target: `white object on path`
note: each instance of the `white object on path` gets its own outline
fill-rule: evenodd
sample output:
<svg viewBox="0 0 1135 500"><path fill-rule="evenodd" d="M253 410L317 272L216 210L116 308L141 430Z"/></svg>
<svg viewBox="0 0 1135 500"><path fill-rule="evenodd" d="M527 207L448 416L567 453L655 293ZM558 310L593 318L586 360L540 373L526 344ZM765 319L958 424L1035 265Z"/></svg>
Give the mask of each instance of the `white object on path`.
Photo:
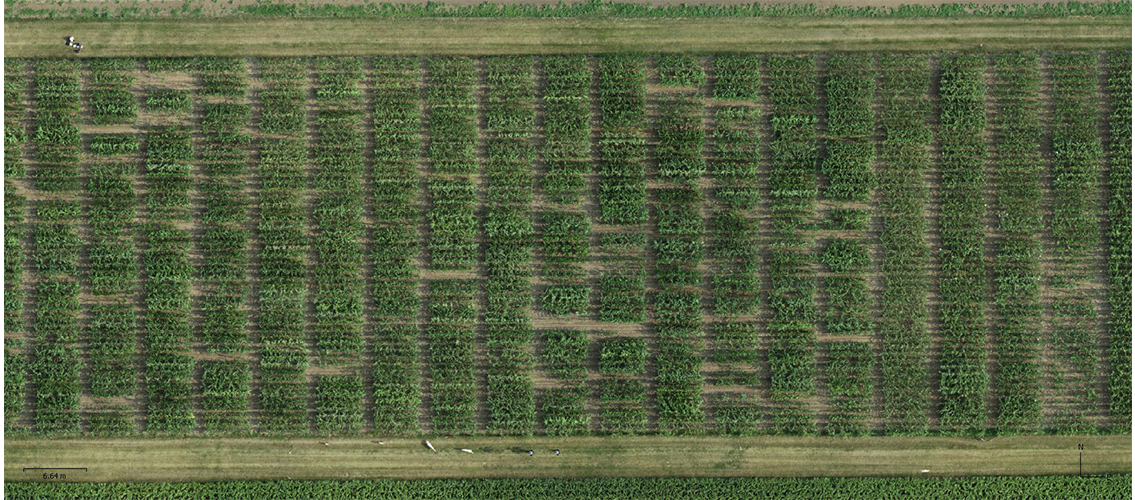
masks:
<svg viewBox="0 0 1135 500"><path fill-rule="evenodd" d="M928 473L931 471L928 469L924 469L920 472L924 473Z"/></svg>
<svg viewBox="0 0 1135 500"><path fill-rule="evenodd" d="M425 441L427 447L432 451L435 451L436 453L436 450L432 444L427 440L426 443Z"/></svg>
<svg viewBox="0 0 1135 500"><path fill-rule="evenodd" d="M461 451L472 454L474 453L473 450L469 449L461 449Z"/></svg>

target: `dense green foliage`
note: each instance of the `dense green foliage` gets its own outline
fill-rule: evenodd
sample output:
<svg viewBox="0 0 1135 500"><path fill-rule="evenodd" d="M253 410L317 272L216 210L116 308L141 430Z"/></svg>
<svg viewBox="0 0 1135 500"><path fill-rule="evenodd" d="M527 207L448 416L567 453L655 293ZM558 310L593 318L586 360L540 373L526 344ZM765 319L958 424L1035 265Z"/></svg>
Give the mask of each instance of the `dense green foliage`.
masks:
<svg viewBox="0 0 1135 500"><path fill-rule="evenodd" d="M199 278L207 292L199 301L197 307L202 317L199 334L207 350L214 352L244 352L248 347L248 334L244 331L247 320L244 305L248 291L247 277L249 232L246 228L248 196L245 192L245 174L248 169L250 136L246 131L251 107L243 103L246 69L242 61L236 60L221 65L203 61L200 71L211 80L231 82L236 89L225 93L230 97L241 98L229 102L204 104L201 128L204 145L200 152L198 162L205 176L197 183L196 190L204 199L204 212L201 217L204 227L197 247L204 260L199 269Z"/></svg>
<svg viewBox="0 0 1135 500"><path fill-rule="evenodd" d="M426 360L430 379L429 388L433 413L432 424L434 431L442 433L465 433L474 430L475 423L473 419L477 404L474 363L474 353L476 346L475 327L477 312L473 299L477 283L472 280L437 280L429 283L429 294L426 301L429 314L426 333L429 344L429 352Z"/></svg>
<svg viewBox="0 0 1135 500"><path fill-rule="evenodd" d="M825 373L831 395L833 411L827 424L826 432L830 435L862 435L868 432L868 420L871 410L871 395L873 387L873 371L875 360L869 344L862 342L834 342L827 344L827 362L825 368Z"/></svg>
<svg viewBox="0 0 1135 500"><path fill-rule="evenodd" d="M236 499L291 497L320 498L615 498L833 498L856 499L899 498L941 499L964 498L1004 498L1011 497L1045 499L1078 498L1130 498L1131 474L1118 474L1105 476L975 477L930 479L910 478L609 478L587 479L479 479L410 481L388 480L356 481L256 481L201 483L53 483L5 482L5 497L39 499L134 497L178 499L222 497Z"/></svg>
<svg viewBox="0 0 1135 500"><path fill-rule="evenodd" d="M307 429L307 379L304 373L308 365L307 329L304 320L308 299L307 274L305 262L308 251L306 193L308 183L306 169L307 154L303 138L306 127L305 95L308 60L269 58L258 61L265 88L260 93L262 107L258 125L262 131L279 134L283 137L262 140L257 145L258 158L257 169L261 182L256 202L259 215L257 234L261 243L258 259L260 263L257 302L256 328L262 344L259 363L259 428L271 432L284 432L289 429Z"/></svg>
<svg viewBox="0 0 1135 500"><path fill-rule="evenodd" d="M1129 428L1129 187L1126 181L1129 75L1123 52L984 56L680 56L605 55L596 57L154 59L139 61L8 60L6 118L5 305L8 431L41 435L390 433L484 434L945 434L1123 432ZM114 89L180 101L163 108L114 113L94 93Z"/></svg>
<svg viewBox="0 0 1135 500"><path fill-rule="evenodd" d="M880 64L881 80L878 92L884 105L878 117L883 137L877 148L879 159L879 202L878 213L882 220L881 248L882 252L881 270L886 288L879 302L880 317L875 330L881 336L883 353L881 362L885 428L888 432L900 434L924 434L929 426L929 385L927 315L926 310L928 249L925 239L927 224L924 214L928 196L923 176L931 161L926 147L933 139L928 122L930 107L928 99L930 77L926 59L917 57L889 56L882 59Z"/></svg>
<svg viewBox="0 0 1135 500"><path fill-rule="evenodd" d="M941 240L939 282L941 328L939 393L941 398L939 411L943 432L984 432L988 377L986 372L985 290L984 250L986 205L983 189L986 184L987 149L984 134L986 128L985 73L987 62L983 56L964 56L942 59L939 81L939 140L942 149L940 167L941 172L939 232Z"/></svg>
<svg viewBox="0 0 1135 500"><path fill-rule="evenodd" d="M998 342L998 359L996 392L998 397L997 430L1006 433L1036 431L1041 415L1041 370L1039 357L1041 345L1041 269L1040 264L1041 242L1038 233L1043 229L1040 145L1042 131L1038 110L1030 104L1038 96L1040 81L1037 57L1005 55L994 58L995 83L990 91L997 104L996 118L991 124L995 134L996 178L992 180L997 190L998 228L1001 233L994 268L997 275L994 303L999 319L993 328Z"/></svg>
<svg viewBox="0 0 1135 500"><path fill-rule="evenodd" d="M770 240L766 257L770 286L767 304L770 316L768 320L769 416L777 433L812 434L816 432L814 414L803 401L815 394L815 324L818 318L815 298L817 283L809 269L815 258L809 251L813 241L807 222L813 214L817 195L818 139L816 114L817 86L816 62L814 57L777 56L768 59L771 110L769 190Z"/></svg>
<svg viewBox="0 0 1135 500"><path fill-rule="evenodd" d="M1108 264L1110 319L1110 332L1108 393L1110 397L1109 415L1116 429L1129 429L1131 425L1131 315L1131 269L1132 265L1131 242L1132 221L1131 216L1132 193L1131 178L1131 78L1130 53L1119 52L1108 56L1107 84L1110 113L1108 120L1109 153L1111 170L1109 178L1110 194L1108 208L1109 225L1108 241L1109 249Z"/></svg>
<svg viewBox="0 0 1135 500"><path fill-rule="evenodd" d="M535 337L528 312L534 299L530 282L535 232L530 208L533 197L533 176L535 112L534 58L522 57L491 57L485 60L484 79L488 93L481 105L486 124L481 140L486 156L482 163L482 177L485 181L487 194L482 221L484 240L482 262L485 276L482 285L484 300L483 318L487 361L484 394L488 416L487 430L496 434L532 434L535 419L534 392L531 370L533 363L529 348Z"/></svg>
<svg viewBox="0 0 1135 500"><path fill-rule="evenodd" d="M373 390L374 402L373 423L375 428L390 432L411 432L418 429L418 411L421 401L419 378L417 315L421 301L418 294L419 270L414 260L419 254L418 224L422 217L419 196L418 158L421 141L421 112L418 105L420 85L416 59L391 58L375 60L374 134L384 140L375 144L373 172L374 188L373 266L374 270L373 311L381 323L375 326L373 350Z"/></svg>
<svg viewBox="0 0 1135 500"><path fill-rule="evenodd" d="M1057 357L1052 373L1054 398L1063 403L1055 418L1055 426L1063 432L1091 432L1095 430L1090 420L1098 393L1098 338L1094 333L1099 315L1096 303L1099 294L1080 285L1093 281L1096 272L1093 263L1102 238L1099 228L1100 183L1104 166L1102 144L1099 134L1098 57L1095 53L1059 54L1052 57L1054 115L1051 127L1052 162L1050 171L1053 179L1051 189L1052 216L1048 233L1052 239L1045 247L1054 264L1045 278L1053 296L1047 307L1052 317L1050 339Z"/></svg>
<svg viewBox="0 0 1135 500"><path fill-rule="evenodd" d="M313 150L315 173L312 186L317 197L313 207L315 236L310 240L315 251L314 285L312 301L316 312L312 327L317 355L323 363L353 362L359 355L362 344L363 301L362 254L359 241L363 234L363 200L359 182L365 171L360 82L363 77L363 61L358 59L317 59L315 63L316 83L314 90L315 101L323 106L316 116L314 124L315 140Z"/></svg>

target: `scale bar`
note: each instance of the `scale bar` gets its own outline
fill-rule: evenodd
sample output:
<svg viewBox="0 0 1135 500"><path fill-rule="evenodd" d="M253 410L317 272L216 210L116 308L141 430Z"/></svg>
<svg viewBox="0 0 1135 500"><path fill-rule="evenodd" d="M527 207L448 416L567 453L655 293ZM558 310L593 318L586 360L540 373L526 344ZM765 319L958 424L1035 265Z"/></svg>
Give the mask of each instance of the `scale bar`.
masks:
<svg viewBox="0 0 1135 500"><path fill-rule="evenodd" d="M36 470L78 470L87 471L87 468L74 468L56 467L52 468L46 467L27 467L22 469L23 471Z"/></svg>

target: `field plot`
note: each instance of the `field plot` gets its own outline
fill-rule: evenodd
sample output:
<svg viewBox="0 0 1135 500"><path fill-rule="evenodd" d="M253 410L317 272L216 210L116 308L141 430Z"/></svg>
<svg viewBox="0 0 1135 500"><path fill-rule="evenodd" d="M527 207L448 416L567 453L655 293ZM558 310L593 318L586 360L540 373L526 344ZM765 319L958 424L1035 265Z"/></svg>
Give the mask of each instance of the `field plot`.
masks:
<svg viewBox="0 0 1135 500"><path fill-rule="evenodd" d="M1130 434L1130 269L1129 144L1129 51L953 55L616 55L6 60L5 263L6 430L10 436L304 436L867 435Z"/></svg>

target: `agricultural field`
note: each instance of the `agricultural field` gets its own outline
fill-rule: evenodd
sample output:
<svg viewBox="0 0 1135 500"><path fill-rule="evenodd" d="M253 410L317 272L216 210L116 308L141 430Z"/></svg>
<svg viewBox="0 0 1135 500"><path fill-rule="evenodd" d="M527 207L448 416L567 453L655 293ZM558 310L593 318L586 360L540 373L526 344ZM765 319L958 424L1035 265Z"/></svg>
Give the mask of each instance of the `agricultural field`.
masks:
<svg viewBox="0 0 1135 500"><path fill-rule="evenodd" d="M846 0L689 4L678 1L382 2L17 0L5 4L4 115L4 412L6 497L317 498L365 497L842 498L1131 498L1131 1L1018 5ZM70 33L84 44L81 55L57 42Z"/></svg>
<svg viewBox="0 0 1135 500"><path fill-rule="evenodd" d="M5 428L9 436L608 435L938 435L1130 433L1129 51L960 55L652 55L324 58L6 59L5 63Z"/></svg>

